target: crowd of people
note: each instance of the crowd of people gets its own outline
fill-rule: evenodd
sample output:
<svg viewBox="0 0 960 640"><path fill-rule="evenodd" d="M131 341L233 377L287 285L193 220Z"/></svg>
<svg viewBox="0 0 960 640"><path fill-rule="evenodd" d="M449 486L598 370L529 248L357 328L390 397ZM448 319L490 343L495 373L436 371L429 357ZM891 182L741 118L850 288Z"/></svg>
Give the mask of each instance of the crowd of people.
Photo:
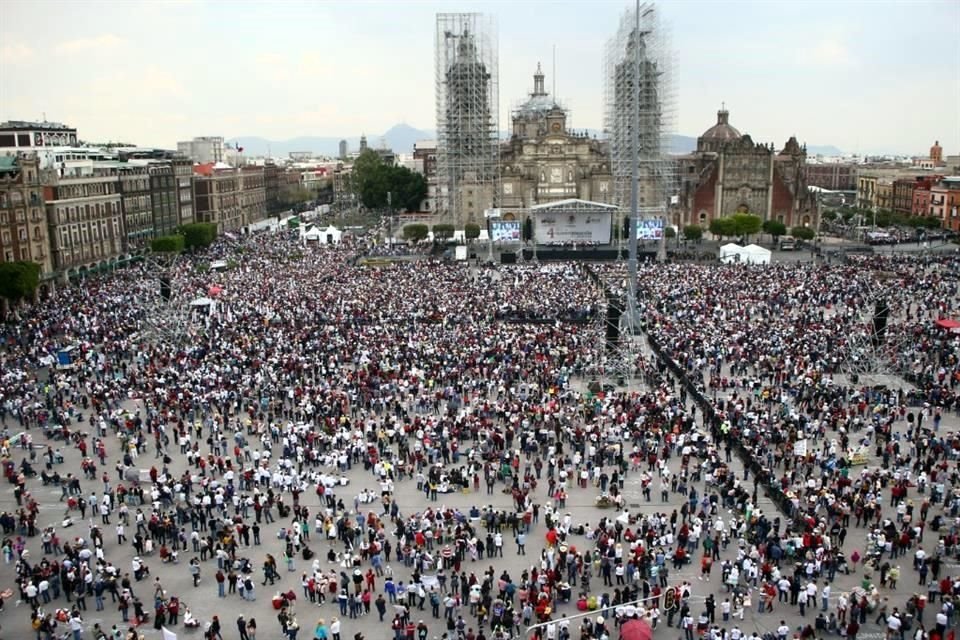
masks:
<svg viewBox="0 0 960 640"><path fill-rule="evenodd" d="M600 640L637 620L727 640L748 635L726 623L754 613L829 603L810 631L842 630L854 638L867 613L889 607L883 624L920 627L923 607L940 597L944 629L926 621L931 637L953 624L952 598L960 593L942 567L955 550L959 499L954 495L957 435L938 430L945 412L959 411L957 340L927 325L957 308L952 259L810 266L650 265L643 267L639 294L652 346L661 359L640 355L634 364L643 384L617 392L584 384L609 359L603 319L609 294L624 292L622 265L466 265L427 260L373 267L357 266L358 245L303 247L293 233L282 232L223 240L206 252L180 258L170 280L184 310L195 296L212 295L214 304L190 311L180 341L154 341L156 278L144 264L58 290L51 300L21 309L3 329L1 417L6 478L14 485L18 509L3 516L4 551L39 639L67 630L81 638L88 597L98 612L115 606L120 620L91 630L94 638L136 638L140 627L201 626L208 638L256 638L258 620L247 614L221 626L221 613L201 622L187 606L191 593L173 593L163 580L173 566L186 568L194 587L210 597L254 602L269 583L277 619L266 637L355 638L353 619L376 615L398 640L429 637L512 638L534 624L536 638ZM890 283L889 342L899 344L893 364L913 376L917 390L863 388L836 380L845 358L865 356L865 305L878 272ZM894 610L882 597L898 578L892 559L913 552L915 570L938 587ZM59 485L66 514L60 523L41 522L37 491L40 483ZM831 596L829 585L838 572L874 566L859 591ZM707 581L716 560L724 600L687 579L691 567ZM584 494L598 509L595 519L572 515L566 500ZM762 492L782 492L781 514L761 509ZM881 461L856 474L851 455L861 450ZM75 346L71 368L49 367L59 349ZM422 498L408 503L397 495L398 484L414 486ZM849 526L866 527L867 544L846 539ZM926 527L938 532L918 561L916 556ZM377 490L351 486L361 467ZM478 494L469 507L454 507L456 493ZM64 462L80 461L81 476L58 472ZM208 270L217 259L235 265L226 271ZM565 619L574 610L597 615Z"/></svg>

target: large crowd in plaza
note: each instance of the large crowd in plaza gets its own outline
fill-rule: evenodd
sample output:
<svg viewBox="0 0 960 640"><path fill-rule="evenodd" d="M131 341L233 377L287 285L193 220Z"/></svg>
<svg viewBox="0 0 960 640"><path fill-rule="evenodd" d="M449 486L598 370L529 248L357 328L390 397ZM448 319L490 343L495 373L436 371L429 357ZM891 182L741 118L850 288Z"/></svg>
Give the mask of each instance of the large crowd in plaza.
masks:
<svg viewBox="0 0 960 640"><path fill-rule="evenodd" d="M207 638L357 638L357 619L376 615L384 636L400 640L517 638L534 624L537 638L595 640L617 637L637 621L715 640L747 639L746 618L777 638L856 634L875 620L890 636L945 640L955 624L960 575L948 568L960 532L959 434L940 425L960 417L960 338L933 322L960 313L960 261L954 256L857 258L845 264L770 265L652 264L641 266L638 293L646 330L656 355L636 358L640 389L614 390L587 384L609 368L604 321L607 298L625 292L623 264L468 265L426 259L383 266L358 266L364 243L308 247L284 232L221 240L208 251L179 259L172 280L188 319L182 341L152 341L156 280L143 264L59 289L50 300L20 309L2 331L0 397L5 475L14 488L16 507L1 516L6 582L23 608L6 607L4 627L27 615L37 638L136 638L143 629L196 627ZM170 589L165 578L185 569L205 597L226 599L245 615L197 617L188 605L199 596ZM849 363L872 356L912 382L909 388L875 387L849 378ZM881 294L891 308L885 343L871 351L873 304ZM902 571L921 586L909 600L887 600ZM236 601L270 598L275 619L256 619ZM595 518L574 518L566 505L577 498L597 505ZM44 485L55 488L66 515L51 522ZM836 577L851 571L863 577L854 590L831 590ZM810 607L810 622L797 631L778 619ZM361 467L379 489L359 491L349 483ZM71 368L50 367L65 346L75 346ZM416 487L416 502L398 497L399 485ZM509 496L503 507L483 507L490 495ZM464 508L444 496L476 493ZM212 296L213 306L189 307L190 299ZM64 462L81 461L78 474L61 473ZM235 265L224 272L207 269L217 259ZM719 597L705 585L713 575L723 587ZM88 611L99 611L104 623L85 624ZM560 611L596 614L569 620ZM759 507L769 494L777 510Z"/></svg>

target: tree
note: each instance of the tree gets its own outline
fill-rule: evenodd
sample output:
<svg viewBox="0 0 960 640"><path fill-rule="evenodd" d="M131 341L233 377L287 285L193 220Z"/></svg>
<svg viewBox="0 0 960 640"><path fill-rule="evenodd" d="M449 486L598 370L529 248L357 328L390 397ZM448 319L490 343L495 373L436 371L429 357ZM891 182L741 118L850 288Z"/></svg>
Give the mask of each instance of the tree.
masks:
<svg viewBox="0 0 960 640"><path fill-rule="evenodd" d="M35 262L17 261L0 263L0 296L12 302L32 297L39 285L41 266Z"/></svg>
<svg viewBox="0 0 960 640"><path fill-rule="evenodd" d="M673 226L666 226L664 229L664 237L668 239L676 238L677 234Z"/></svg>
<svg viewBox="0 0 960 640"><path fill-rule="evenodd" d="M424 176L405 167L385 164L379 154L368 148L356 160L353 166L352 184L364 207L371 209L391 207L399 210L414 211L419 209L420 204L427 194L427 185Z"/></svg>
<svg viewBox="0 0 960 640"><path fill-rule="evenodd" d="M464 226L464 235L467 240L473 240L479 237L481 229L479 225L474 223L466 223Z"/></svg>
<svg viewBox="0 0 960 640"><path fill-rule="evenodd" d="M433 225L432 229L435 241L444 241L453 237L455 229L453 224L442 223Z"/></svg>
<svg viewBox="0 0 960 640"><path fill-rule="evenodd" d="M527 217L524 222L523 229L523 241L530 241L533 236L533 223L531 217Z"/></svg>
<svg viewBox="0 0 960 640"><path fill-rule="evenodd" d="M217 234L217 225L214 223L205 223L199 222L183 225L177 229L178 233L184 237L184 246L189 249L202 248L209 247L216 240Z"/></svg>
<svg viewBox="0 0 960 640"><path fill-rule="evenodd" d="M798 239L807 241L811 240L815 237L815 233L813 229L806 227L796 226L791 229L790 233L793 237Z"/></svg>
<svg viewBox="0 0 960 640"><path fill-rule="evenodd" d="M701 226L697 224L692 224L684 227L683 230L683 235L686 240L691 241L698 241L702 239L703 234L703 230Z"/></svg>
<svg viewBox="0 0 960 640"><path fill-rule="evenodd" d="M779 237L787 234L787 228L785 224L777 220L767 220L763 222L762 230L766 233L772 236L775 240Z"/></svg>
<svg viewBox="0 0 960 640"><path fill-rule="evenodd" d="M382 158L373 149L366 149L355 160L352 168L351 183L363 206L370 208L374 208L382 192L382 201L386 201L386 190L381 183L383 174L382 170L383 166Z"/></svg>
<svg viewBox="0 0 960 640"><path fill-rule="evenodd" d="M824 221L831 222L836 220L838 216L837 212L834 210L829 210L824 212L823 212L821 217Z"/></svg>
<svg viewBox="0 0 960 640"><path fill-rule="evenodd" d="M391 167L389 174L389 183L392 194L392 207L409 211L418 211L421 203L427 195L428 189L425 177L421 174L410 170L406 167Z"/></svg>
<svg viewBox="0 0 960 640"><path fill-rule="evenodd" d="M709 224L709 229L710 233L719 238L729 237L735 235L736 235L736 228L731 218L725 217L721 217L712 219Z"/></svg>
<svg viewBox="0 0 960 640"><path fill-rule="evenodd" d="M409 224L403 227L403 236L405 240L417 242L427 239L429 230L427 225L418 223L414 224Z"/></svg>
<svg viewBox="0 0 960 640"><path fill-rule="evenodd" d="M169 235L156 238L151 241L151 251L159 253L180 253L184 250L185 244L185 239L183 235Z"/></svg>
<svg viewBox="0 0 960 640"><path fill-rule="evenodd" d="M731 216L734 228L734 235L741 236L749 236L757 233L761 230L762 224L762 218L757 215L746 213L736 213Z"/></svg>

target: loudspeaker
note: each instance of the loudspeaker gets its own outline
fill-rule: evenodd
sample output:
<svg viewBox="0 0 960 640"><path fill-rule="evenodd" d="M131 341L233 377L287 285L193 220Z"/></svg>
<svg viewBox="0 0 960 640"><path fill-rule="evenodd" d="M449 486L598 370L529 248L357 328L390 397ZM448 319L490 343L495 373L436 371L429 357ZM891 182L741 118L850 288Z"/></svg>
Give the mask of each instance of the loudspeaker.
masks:
<svg viewBox="0 0 960 640"><path fill-rule="evenodd" d="M884 342L886 329L890 310L889 305L886 299L879 299L875 304L875 309L873 317L873 340L874 346L879 346Z"/></svg>
<svg viewBox="0 0 960 640"><path fill-rule="evenodd" d="M170 276L166 275L160 276L160 295L163 300L169 301L171 297L171 283Z"/></svg>

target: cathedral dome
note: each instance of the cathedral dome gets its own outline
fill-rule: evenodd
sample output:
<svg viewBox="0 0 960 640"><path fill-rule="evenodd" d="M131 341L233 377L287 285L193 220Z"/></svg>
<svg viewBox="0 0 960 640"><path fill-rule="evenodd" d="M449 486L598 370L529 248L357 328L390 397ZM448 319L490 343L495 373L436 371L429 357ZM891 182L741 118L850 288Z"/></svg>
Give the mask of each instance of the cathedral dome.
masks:
<svg viewBox="0 0 960 640"><path fill-rule="evenodd" d="M559 106L551 96L546 94L534 94L525 102L516 109L517 114L525 116L538 115L544 115L555 108L559 108Z"/></svg>
<svg viewBox="0 0 960 640"><path fill-rule="evenodd" d="M725 142L737 140L741 138L740 132L735 128L729 124L729 112L724 109L718 112L718 123L704 132L701 137L701 141L718 142Z"/></svg>

